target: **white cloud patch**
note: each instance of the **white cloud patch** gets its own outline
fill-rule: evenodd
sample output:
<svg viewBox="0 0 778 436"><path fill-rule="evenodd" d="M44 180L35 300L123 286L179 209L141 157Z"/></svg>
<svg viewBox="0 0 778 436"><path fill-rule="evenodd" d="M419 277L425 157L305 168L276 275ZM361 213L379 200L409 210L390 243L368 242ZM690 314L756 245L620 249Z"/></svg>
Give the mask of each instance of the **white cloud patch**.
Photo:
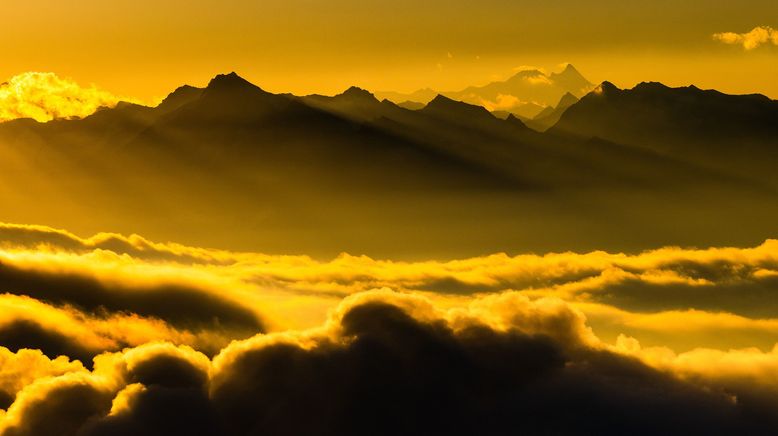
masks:
<svg viewBox="0 0 778 436"><path fill-rule="evenodd" d="M759 26L746 33L725 32L713 34L713 38L727 44L737 44L742 45L745 50L752 50L767 44L778 45L778 30L768 26Z"/></svg>

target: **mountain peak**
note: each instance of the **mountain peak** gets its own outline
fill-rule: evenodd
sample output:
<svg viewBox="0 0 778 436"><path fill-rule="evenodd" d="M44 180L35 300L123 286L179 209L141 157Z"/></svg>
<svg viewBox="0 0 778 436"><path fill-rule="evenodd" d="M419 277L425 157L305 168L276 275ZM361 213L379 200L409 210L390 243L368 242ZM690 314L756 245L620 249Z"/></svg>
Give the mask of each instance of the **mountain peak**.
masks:
<svg viewBox="0 0 778 436"><path fill-rule="evenodd" d="M593 92L599 95L611 95L620 91L622 91L612 83L608 81L604 81L599 85L597 86Z"/></svg>
<svg viewBox="0 0 778 436"><path fill-rule="evenodd" d="M188 85L184 85L179 87L168 95L157 107L158 108L166 112L174 110L193 100L201 95L203 91L203 88L198 88Z"/></svg>
<svg viewBox="0 0 778 436"><path fill-rule="evenodd" d="M581 75L581 73L570 63L568 63L562 72L562 74L572 74Z"/></svg>
<svg viewBox="0 0 778 436"><path fill-rule="evenodd" d="M506 119L505 120L508 124L519 127L523 128L527 128L526 124L519 118L512 113L509 113Z"/></svg>
<svg viewBox="0 0 778 436"><path fill-rule="evenodd" d="M565 68L560 73L553 73L549 76L553 82L563 87L566 91L580 95L590 89L592 85L572 64L567 64Z"/></svg>
<svg viewBox="0 0 778 436"><path fill-rule="evenodd" d="M211 79L206 88L206 90L221 89L230 89L251 88L257 90L260 88L246 80L234 72L227 74L220 74Z"/></svg>
<svg viewBox="0 0 778 436"><path fill-rule="evenodd" d="M423 112L435 114L444 114L460 116L477 117L484 117L495 118L488 110L481 106L471 104L455 100L439 94L435 98L426 105L422 110Z"/></svg>
<svg viewBox="0 0 778 436"><path fill-rule="evenodd" d="M429 106L433 106L448 105L456 103L453 99L447 97L441 94L438 94L427 104L428 108Z"/></svg>
<svg viewBox="0 0 778 436"><path fill-rule="evenodd" d="M565 67L561 72L552 74L559 77L565 77L569 79L586 80L584 77L572 64L568 63Z"/></svg>
<svg viewBox="0 0 778 436"><path fill-rule="evenodd" d="M670 88L660 82L655 82L649 81L647 82L642 82L636 85L632 90L641 91L639 90L648 91L666 90Z"/></svg>
<svg viewBox="0 0 778 436"><path fill-rule="evenodd" d="M560 99L555 108L558 109L563 109L568 107L578 102L580 100L576 96L569 92L566 92Z"/></svg>
<svg viewBox="0 0 778 436"><path fill-rule="evenodd" d="M528 78L532 78L540 76L545 76L545 74L539 70L535 69L525 69L518 72L508 79L509 82L513 80L523 80Z"/></svg>
<svg viewBox="0 0 778 436"><path fill-rule="evenodd" d="M375 96L370 92L362 88L355 86L351 86L345 91L340 95L344 97L375 100Z"/></svg>

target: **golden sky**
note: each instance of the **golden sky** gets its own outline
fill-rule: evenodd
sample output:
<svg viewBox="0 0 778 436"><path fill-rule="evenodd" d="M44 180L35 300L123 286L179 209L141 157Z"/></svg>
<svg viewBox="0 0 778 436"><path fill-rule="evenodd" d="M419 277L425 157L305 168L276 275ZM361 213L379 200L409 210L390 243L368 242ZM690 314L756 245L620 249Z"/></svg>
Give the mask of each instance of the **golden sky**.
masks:
<svg viewBox="0 0 778 436"><path fill-rule="evenodd" d="M191 129L192 148L175 148L175 167L155 144L178 145L178 123L157 130L133 119L151 111L130 106L126 124L109 122L95 132L70 129L90 122L9 122L0 143L6 168L0 189L9 206L2 221L30 222L45 204L45 218L127 232L87 234L83 229L0 222L0 436L155 434L340 434L536 434L777 434L778 376L778 241L772 233L745 247L713 242L699 248L653 245L634 250L607 248L622 235L610 229L633 219L645 231L676 237L687 229L677 224L686 219L700 230L681 237L720 237L722 227L746 239L770 216L775 191L742 189L737 169L720 177L643 152L651 178L663 178L652 169L669 164L667 186L674 189L678 167L706 194L729 182L744 197L714 204L718 216L711 219L696 201L696 191L654 199L632 154L613 153L613 167L638 168L634 180L604 171L602 180L626 182L587 208L638 196L642 204L625 213L615 207L584 216L567 190L536 207L533 190L516 206L523 220L494 227L501 244L530 244L535 220L549 222L541 241L602 238L602 247L519 254L481 252L479 234L456 235L473 254L443 258L421 252L443 235L447 241L463 222L488 227L491 222L463 200L484 196L483 205L513 213L501 196L479 188L449 198L446 190L396 200L378 190L384 206L368 214L309 182L332 173L291 166L280 158L279 177L226 159L190 166L221 132L208 125ZM647 80L778 97L778 30L776 1L515 1L197 0L55 0L5 0L0 5L0 119L80 117L122 100L155 103L182 83L204 86L215 74L232 71L272 92L337 93L354 84L374 91L453 90L503 79L528 66L554 71L571 62L592 82L610 81L625 88ZM293 244L279 228L329 246L363 239L418 251L412 259L350 252L319 258L316 253L272 254ZM249 234L261 234L263 249L208 248L209 242L173 241L181 223L225 247ZM95 140L95 147L58 148L29 133L41 127L68 146ZM211 90L240 90L248 89L237 78L222 76ZM143 140L151 146L112 165L103 164ZM430 213L441 220L435 230L407 224ZM580 192L599 194L599 178L584 178ZM447 164L429 171L430 179L452 175ZM587 142L595 152L617 150L598 140ZM297 207L301 198L326 219ZM214 186L205 169L226 180ZM353 202L371 203L356 188ZM288 206L290 219L269 209ZM250 219L231 215L237 203ZM589 221L613 223L602 231ZM126 131L139 142L121 142ZM139 228L149 214L149 233ZM700 204L714 201L700 194Z"/></svg>
<svg viewBox="0 0 778 436"><path fill-rule="evenodd" d="M646 79L679 86L691 84L732 93L760 92L778 98L778 47L770 41L748 49L735 38L713 38L717 33L747 33L758 26L778 26L767 19L778 16L778 6L771 0L740 2L610 1L584 2L565 0L551 3L501 0L474 2L433 0L421 3L405 0L390 2L342 0L237 0L215 3L203 0L154 2L134 0L61 2L52 0L5 0L0 29L0 78L6 79L26 71L49 71L83 84L94 84L117 95L132 96L149 101L165 95L180 84L204 85L215 74L234 70L271 92L334 93L356 84L373 90L409 91L428 86L447 91L506 77L519 65L534 65L553 70L562 62L572 62L593 82L608 80L626 88Z"/></svg>

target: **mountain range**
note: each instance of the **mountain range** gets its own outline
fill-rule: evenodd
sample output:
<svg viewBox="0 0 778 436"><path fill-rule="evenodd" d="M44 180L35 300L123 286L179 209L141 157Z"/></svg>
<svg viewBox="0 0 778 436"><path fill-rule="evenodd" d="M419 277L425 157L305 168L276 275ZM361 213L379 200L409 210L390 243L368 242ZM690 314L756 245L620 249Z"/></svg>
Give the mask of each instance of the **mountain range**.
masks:
<svg viewBox="0 0 778 436"><path fill-rule="evenodd" d="M572 64L568 64L561 72L548 74L538 69L522 69L505 81L492 82L482 86L471 86L459 91L439 92L426 88L407 94L392 92L377 92L376 97L383 99L387 99L408 108L415 109L418 105L427 103L440 94L452 99L482 106L492 111L511 113L520 118L530 120L547 110L557 107L561 99L568 94L580 98L594 87Z"/></svg>
<svg viewBox="0 0 778 436"><path fill-rule="evenodd" d="M344 251L381 256L457 256L496 252L608 249L629 250L664 245L753 244L776 232L778 179L771 170L778 162L778 103L763 96L734 96L690 87L677 89L650 82L622 91L606 81L581 97L565 90L554 105L526 122L510 112L502 120L485 107L438 94L421 107L409 109L354 86L337 96L270 94L233 73L214 77L205 88L181 86L155 108L125 103L79 120L57 120L42 124L25 118L0 124L0 201L8 206L0 217L3 221L42 223L90 234L107 228L126 233L138 232L160 240L178 240L197 245L328 256ZM564 72L553 79L571 86L581 85Z"/></svg>

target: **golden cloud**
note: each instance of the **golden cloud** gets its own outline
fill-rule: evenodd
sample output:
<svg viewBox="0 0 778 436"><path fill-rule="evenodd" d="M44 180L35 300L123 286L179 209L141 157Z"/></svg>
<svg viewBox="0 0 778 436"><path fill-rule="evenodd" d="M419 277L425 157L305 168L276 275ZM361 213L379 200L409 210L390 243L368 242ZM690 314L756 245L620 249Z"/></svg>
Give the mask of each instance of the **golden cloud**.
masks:
<svg viewBox="0 0 778 436"><path fill-rule="evenodd" d="M92 310L97 307L127 311L189 328L194 324L203 328L213 316L248 333L255 325L251 319L261 319L264 329L280 330L312 327L324 321L327 312L346 296L365 291L384 288L426 295L442 305L460 305L479 295L518 292L530 298L556 297L576 305L595 321L600 335L614 339L620 333L669 338L659 327L672 318L693 318L698 334L672 341L673 348L680 350L700 346L733 347L750 346L771 347L778 339L778 330L772 320L778 318L778 306L768 296L778 281L778 241L769 240L755 248L662 249L633 254L599 252L509 256L502 253L460 260L403 262L343 254L331 260L318 260L305 256L282 256L197 248L169 243L156 243L135 235L102 234L84 239L64 231L37 226L0 225L0 239L5 241L0 252L0 273L6 280L0 291ZM65 278L90 292L50 291L53 283L62 283ZM184 320L173 302L169 308L161 301L174 301L180 294L191 300ZM630 314L654 314L640 317Z"/></svg>
<svg viewBox="0 0 778 436"><path fill-rule="evenodd" d="M725 32L713 34L713 38L727 44L741 44L747 50L752 50L764 44L769 44L778 45L778 31L768 26L759 26L746 33Z"/></svg>
<svg viewBox="0 0 778 436"><path fill-rule="evenodd" d="M120 101L132 101L131 99L121 98L94 86L82 87L72 80L60 78L53 73L41 72L27 72L15 76L0 85L0 122L21 118L31 118L37 121L42 122L63 118L82 118L92 114L101 107L114 107Z"/></svg>
<svg viewBox="0 0 778 436"><path fill-rule="evenodd" d="M725 247L701 249L670 247L638 253L572 252L510 256L499 254L457 260L397 261L342 254L330 260L209 249L150 241L140 236L105 233L86 238L49 227L3 224L0 230L0 407L7 409L0 421L1 434L48 434L64 428L66 434L147 434L176 432L143 411L165 407L175 425L216 434L243 434L259 425L270 434L281 427L309 431L308 425L331 423L343 433L368 432L367 423L345 421L337 412L365 402L364 389L380 393L381 400L363 414L381 422L390 413L430 413L413 418L428 426L441 421L420 405L393 410L391 405L414 397L427 402L440 401L412 389L433 379L434 389L456 400L483 394L502 408L503 382L531 405L540 394L548 408L576 409L562 400L572 394L599 399L602 414L609 403L641 405L619 411L627 415L670 395L686 415L717 413L723 421L716 424L735 431L746 427L734 417L778 404L778 380L773 375L778 364L778 308L772 295L778 282L778 241L769 240L754 248ZM666 419L677 419L673 409L654 410L658 432L667 434ZM446 415L458 415L476 404L448 402ZM291 399L272 417L263 412L277 402L276 394ZM456 392L446 391L464 376L479 381ZM301 411L311 414L309 421L289 424L289 415ZM501 425L500 418L483 409L481 419ZM188 422L182 410L197 410L198 420ZM526 384L542 387L542 393L525 391ZM499 428L475 429L464 421L461 428L498 432ZM79 400L79 410L67 410L66 405ZM527 432L541 424L528 419ZM635 430L624 422L621 431Z"/></svg>

